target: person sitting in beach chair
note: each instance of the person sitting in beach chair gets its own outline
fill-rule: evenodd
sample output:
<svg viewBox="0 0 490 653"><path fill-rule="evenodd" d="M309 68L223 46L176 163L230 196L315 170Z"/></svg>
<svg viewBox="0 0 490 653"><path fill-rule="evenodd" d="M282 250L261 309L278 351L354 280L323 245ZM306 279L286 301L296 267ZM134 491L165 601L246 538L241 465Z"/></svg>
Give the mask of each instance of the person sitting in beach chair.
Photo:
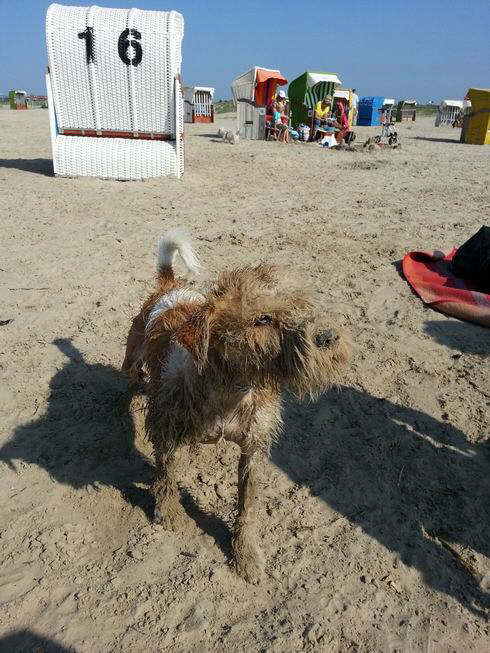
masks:
<svg viewBox="0 0 490 653"><path fill-rule="evenodd" d="M336 124L339 130L336 134L336 139L339 144L343 142L346 138L350 130L349 121L346 113L344 104L342 100L338 100L335 106L335 114Z"/></svg>
<svg viewBox="0 0 490 653"><path fill-rule="evenodd" d="M278 111L275 111L273 117L273 122L274 128L277 134L277 140L281 142L289 143L291 141L287 122L284 120L288 120L288 116Z"/></svg>
<svg viewBox="0 0 490 653"><path fill-rule="evenodd" d="M272 102L269 109L271 117L269 121L267 137L269 141L271 137L281 142L289 143L291 140L288 126L289 120L287 99L284 91L280 90L276 98Z"/></svg>
<svg viewBox="0 0 490 653"><path fill-rule="evenodd" d="M315 106L314 120L313 129L312 139L315 140L316 136L317 130L327 125L331 110L332 106L332 96L326 96L323 100L318 102Z"/></svg>
<svg viewBox="0 0 490 653"><path fill-rule="evenodd" d="M336 115L331 116L332 100L331 96L327 96L322 102L317 103L315 113L313 141L321 137L322 141L327 137L334 136L338 146L343 142L344 137L348 130L348 120L343 107L338 109L339 113L340 122ZM332 142L332 138L327 138L328 142ZM347 124L346 130L345 123Z"/></svg>

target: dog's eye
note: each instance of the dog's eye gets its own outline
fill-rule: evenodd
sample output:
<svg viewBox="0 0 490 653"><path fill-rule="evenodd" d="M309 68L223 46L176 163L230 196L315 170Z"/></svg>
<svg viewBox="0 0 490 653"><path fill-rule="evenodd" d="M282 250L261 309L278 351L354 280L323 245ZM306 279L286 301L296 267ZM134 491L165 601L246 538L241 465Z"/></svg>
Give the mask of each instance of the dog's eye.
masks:
<svg viewBox="0 0 490 653"><path fill-rule="evenodd" d="M269 324L272 322L272 316L270 315L261 315L255 319L254 324L256 326L261 326Z"/></svg>

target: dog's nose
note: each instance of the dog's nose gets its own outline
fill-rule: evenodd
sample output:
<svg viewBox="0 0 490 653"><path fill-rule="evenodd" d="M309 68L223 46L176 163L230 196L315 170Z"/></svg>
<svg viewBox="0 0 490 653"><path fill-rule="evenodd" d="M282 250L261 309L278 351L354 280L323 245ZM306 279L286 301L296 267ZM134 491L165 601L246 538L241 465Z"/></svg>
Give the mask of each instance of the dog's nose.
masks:
<svg viewBox="0 0 490 653"><path fill-rule="evenodd" d="M329 330L322 331L316 334L315 339L315 344L320 348L329 348L337 341L339 337L336 331L332 329L327 329Z"/></svg>

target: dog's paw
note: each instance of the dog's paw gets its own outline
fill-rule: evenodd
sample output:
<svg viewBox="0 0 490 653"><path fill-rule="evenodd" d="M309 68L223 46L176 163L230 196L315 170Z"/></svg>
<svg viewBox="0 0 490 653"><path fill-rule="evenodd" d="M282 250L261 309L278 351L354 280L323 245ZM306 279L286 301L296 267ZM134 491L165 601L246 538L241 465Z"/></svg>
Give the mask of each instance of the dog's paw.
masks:
<svg viewBox="0 0 490 653"><path fill-rule="evenodd" d="M249 542L242 540L234 542L234 566L237 574L247 582L254 585L258 585L261 581L264 575L264 561L260 550Z"/></svg>
<svg viewBox="0 0 490 653"><path fill-rule="evenodd" d="M188 524L188 520L187 515L183 507L179 503L174 505L155 506L153 521L154 524L162 526L166 530L174 532L183 532L187 530Z"/></svg>
<svg viewBox="0 0 490 653"><path fill-rule="evenodd" d="M249 557L246 559L235 559L235 567L237 574L247 582L254 585L259 585L264 576L264 564L260 555L253 557Z"/></svg>

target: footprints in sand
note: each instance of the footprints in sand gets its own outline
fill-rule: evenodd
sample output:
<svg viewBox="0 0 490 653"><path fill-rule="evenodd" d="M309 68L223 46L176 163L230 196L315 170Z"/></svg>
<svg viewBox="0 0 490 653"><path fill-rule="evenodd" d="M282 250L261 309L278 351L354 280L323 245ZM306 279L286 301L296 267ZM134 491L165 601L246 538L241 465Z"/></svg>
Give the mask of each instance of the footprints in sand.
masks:
<svg viewBox="0 0 490 653"><path fill-rule="evenodd" d="M54 526L27 538L29 548L33 550L37 550L42 561L52 566L60 563L69 559L75 559L79 562L89 558L91 551L95 548L94 535L83 526L69 523L60 526Z"/></svg>
<svg viewBox="0 0 490 653"><path fill-rule="evenodd" d="M37 586L42 576L42 564L34 560L23 562L22 563L6 564L0 569L0 605L5 605L24 596Z"/></svg>

